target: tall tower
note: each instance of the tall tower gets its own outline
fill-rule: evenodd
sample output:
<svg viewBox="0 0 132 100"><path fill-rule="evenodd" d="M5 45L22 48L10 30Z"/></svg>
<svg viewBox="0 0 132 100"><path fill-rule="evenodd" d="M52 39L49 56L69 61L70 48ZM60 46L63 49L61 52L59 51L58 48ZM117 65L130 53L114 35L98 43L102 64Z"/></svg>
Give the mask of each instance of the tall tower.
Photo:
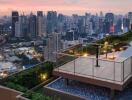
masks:
<svg viewBox="0 0 132 100"><path fill-rule="evenodd" d="M56 52L62 49L62 47L61 34L59 33L52 33L54 34L49 34L47 38L45 38L46 42L44 50L44 55L45 61L57 62L56 61L56 56L55 52Z"/></svg>
<svg viewBox="0 0 132 100"><path fill-rule="evenodd" d="M128 14L128 18L130 21L130 25L129 27L132 31L132 12L129 12Z"/></svg>
<svg viewBox="0 0 132 100"><path fill-rule="evenodd" d="M0 35L3 34L3 30L4 30L3 24L0 23Z"/></svg>
<svg viewBox="0 0 132 100"><path fill-rule="evenodd" d="M55 32L55 31L57 28L57 12L55 11L49 11L47 15L47 33L50 34L54 32Z"/></svg>
<svg viewBox="0 0 132 100"><path fill-rule="evenodd" d="M105 28L106 32L106 33L110 33L110 30L112 26L113 28L114 20L114 14L112 13L106 13L105 18L105 22L106 30Z"/></svg>
<svg viewBox="0 0 132 100"><path fill-rule="evenodd" d="M46 36L46 20L45 16L44 16L42 11L38 11L37 14L37 30L38 36L42 37L40 36Z"/></svg>
<svg viewBox="0 0 132 100"><path fill-rule="evenodd" d="M18 20L19 22L19 13L16 11L12 11L12 32L11 36L14 37L15 35L15 24Z"/></svg>
<svg viewBox="0 0 132 100"><path fill-rule="evenodd" d="M37 24L36 19L37 21L36 17L37 16L31 13L29 19L29 31L30 33L29 37L31 38L35 38L37 35Z"/></svg>
<svg viewBox="0 0 132 100"><path fill-rule="evenodd" d="M15 37L20 38L21 36L21 27L20 23L22 22L19 21L15 23Z"/></svg>

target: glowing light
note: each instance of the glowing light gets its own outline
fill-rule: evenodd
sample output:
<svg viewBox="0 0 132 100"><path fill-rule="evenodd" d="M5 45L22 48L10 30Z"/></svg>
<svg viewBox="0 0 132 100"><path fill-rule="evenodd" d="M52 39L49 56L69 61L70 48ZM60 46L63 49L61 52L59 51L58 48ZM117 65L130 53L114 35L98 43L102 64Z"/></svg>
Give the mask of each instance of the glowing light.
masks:
<svg viewBox="0 0 132 100"><path fill-rule="evenodd" d="M46 80L47 78L47 74L42 74L40 75L41 79L42 80Z"/></svg>
<svg viewBox="0 0 132 100"><path fill-rule="evenodd" d="M73 50L69 50L70 53L73 53Z"/></svg>
<svg viewBox="0 0 132 100"><path fill-rule="evenodd" d="M0 76L4 78L8 76L8 74L3 72L1 74L0 72Z"/></svg>
<svg viewBox="0 0 132 100"><path fill-rule="evenodd" d="M84 56L82 57L87 57L89 55L86 53L82 55Z"/></svg>
<svg viewBox="0 0 132 100"><path fill-rule="evenodd" d="M109 36L109 33L107 33L106 36Z"/></svg>
<svg viewBox="0 0 132 100"><path fill-rule="evenodd" d="M124 50L122 49L124 48L120 48L120 51Z"/></svg>
<svg viewBox="0 0 132 100"><path fill-rule="evenodd" d="M106 53L105 49L103 52Z"/></svg>
<svg viewBox="0 0 132 100"><path fill-rule="evenodd" d="M103 44L107 46L108 44L107 40L106 42Z"/></svg>

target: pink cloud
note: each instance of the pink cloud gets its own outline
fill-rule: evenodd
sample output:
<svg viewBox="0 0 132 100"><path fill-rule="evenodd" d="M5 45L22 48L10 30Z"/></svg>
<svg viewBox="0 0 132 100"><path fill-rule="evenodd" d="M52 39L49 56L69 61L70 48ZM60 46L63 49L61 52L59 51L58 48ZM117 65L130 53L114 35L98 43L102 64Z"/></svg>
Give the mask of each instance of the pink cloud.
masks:
<svg viewBox="0 0 132 100"><path fill-rule="evenodd" d="M31 11L44 10L42 11L54 10L58 11L63 12L66 14L71 14L73 12L79 13L83 13L87 11L89 12L93 12L106 11L104 12L110 11L120 13L125 13L129 11L131 7L132 3L132 1L130 0L56 0L58 1L52 0L0 0L0 12L4 12L8 13L12 11L13 10L24 11L28 12Z"/></svg>

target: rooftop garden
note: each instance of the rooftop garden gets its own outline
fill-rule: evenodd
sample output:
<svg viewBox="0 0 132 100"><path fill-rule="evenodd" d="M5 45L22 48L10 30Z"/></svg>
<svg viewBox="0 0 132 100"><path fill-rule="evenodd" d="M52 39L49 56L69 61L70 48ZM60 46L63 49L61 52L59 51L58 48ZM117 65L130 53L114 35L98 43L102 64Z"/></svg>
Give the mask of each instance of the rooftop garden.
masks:
<svg viewBox="0 0 132 100"><path fill-rule="evenodd" d="M95 42L94 44L100 44L101 46L101 54L103 54L105 49L106 49L105 45L109 45L107 49L109 49L106 51L111 52L112 52L114 48L114 51L118 51L126 49L129 45L130 41L132 41L132 31L130 31L121 35L116 35L108 36L102 39ZM86 53L90 54L88 55L92 55L96 54L96 47L92 44L87 44L87 45L74 48L71 49L64 52L72 55L84 55Z"/></svg>
<svg viewBox="0 0 132 100"><path fill-rule="evenodd" d="M52 76L53 65L54 64L50 62L47 62L37 65L36 66L20 72L6 78L2 80L1 85L3 85L12 89L14 89L21 92L26 93L23 96L32 100L51 100L51 98L43 95L44 94L40 91L36 91L38 88L41 89L43 85L44 85L54 79ZM31 91L32 89L33 89L33 91ZM33 88L35 88L35 91L34 89Z"/></svg>

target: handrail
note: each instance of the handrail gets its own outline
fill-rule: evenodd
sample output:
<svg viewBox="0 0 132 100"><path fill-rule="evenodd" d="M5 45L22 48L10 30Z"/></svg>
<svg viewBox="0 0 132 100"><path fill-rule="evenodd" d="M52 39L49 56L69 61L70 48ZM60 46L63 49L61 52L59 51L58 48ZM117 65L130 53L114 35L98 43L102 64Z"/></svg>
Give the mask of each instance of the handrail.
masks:
<svg viewBox="0 0 132 100"><path fill-rule="evenodd" d="M127 68L131 67L131 71L132 69L132 64L131 66L132 62L132 56L131 56L126 59L120 62L108 60L106 59L98 59L100 62L100 60L103 61L108 61L110 64L112 62L113 65L112 65L114 68L112 73L110 74L113 74L113 81L118 82L119 82L120 79L120 82L124 82L130 75L132 75L132 70L131 72L131 73L126 72L125 69L125 68L129 67ZM97 77L98 76L94 75L94 61L97 59L93 57L85 57L81 56L79 57L91 59L92 63L92 71L90 75L87 76ZM116 69L114 69L119 67L114 64L118 63L121 65L119 66L121 69L121 73L120 71L121 75L119 80L117 79L116 78L116 74L115 76L116 72ZM73 62L73 68L72 72L75 74L79 72L76 72L76 70L75 63L76 59L73 60L69 62ZM131 63L128 67L127 64L126 66L125 61L129 60L130 59ZM108 78L98 77L98 78L103 79L101 78L108 80L112 80ZM60 70L64 70L58 67L59 72ZM82 74L84 73L79 73ZM66 71L65 69L64 71Z"/></svg>
<svg viewBox="0 0 132 100"><path fill-rule="evenodd" d="M111 60L98 58L98 60L106 61L110 62L121 63L127 60L132 57L132 56L128 56L130 57L126 58L122 61L118 61L112 60L114 61ZM78 57L82 57L84 56L79 56L70 54L59 52L53 52L54 54L58 54L67 56ZM90 57L88 58L95 59L97 58Z"/></svg>

